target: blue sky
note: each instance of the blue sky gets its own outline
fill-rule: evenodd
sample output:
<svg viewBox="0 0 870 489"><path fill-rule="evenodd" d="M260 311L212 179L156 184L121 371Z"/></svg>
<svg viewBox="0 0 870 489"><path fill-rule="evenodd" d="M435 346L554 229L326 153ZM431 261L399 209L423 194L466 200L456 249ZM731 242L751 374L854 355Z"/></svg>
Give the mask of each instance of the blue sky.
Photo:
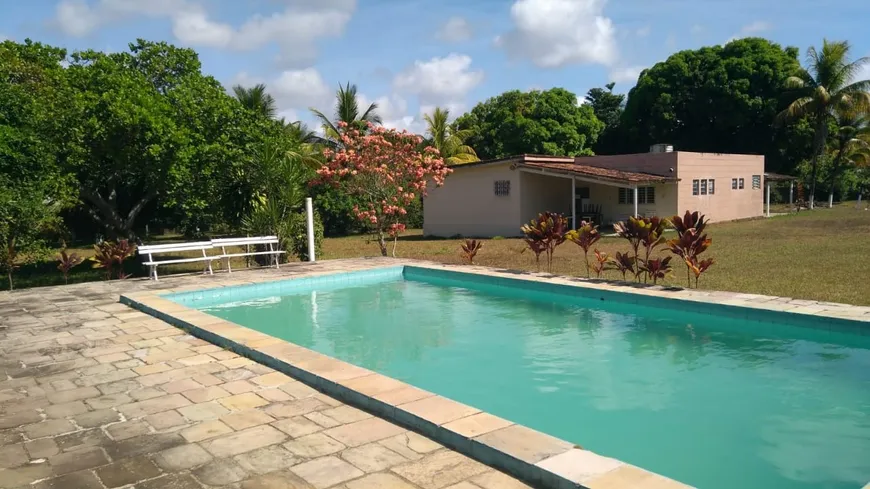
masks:
<svg viewBox="0 0 870 489"><path fill-rule="evenodd" d="M421 131L421 114L436 105L450 107L455 116L484 99L510 89L564 87L580 95L613 79L620 93L629 90L641 70L679 50L726 42L737 37L757 35L804 50L826 38L851 40L856 56L870 55L870 2L845 0L834 9L821 0L609 0L83 0L1 0L0 37L22 40L28 38L72 49L122 50L137 37L194 47L200 54L204 70L226 84L264 82L277 100L282 114L290 118L310 121L309 106L331 113L331 99L339 83L354 82L367 101L378 101L387 125Z"/></svg>

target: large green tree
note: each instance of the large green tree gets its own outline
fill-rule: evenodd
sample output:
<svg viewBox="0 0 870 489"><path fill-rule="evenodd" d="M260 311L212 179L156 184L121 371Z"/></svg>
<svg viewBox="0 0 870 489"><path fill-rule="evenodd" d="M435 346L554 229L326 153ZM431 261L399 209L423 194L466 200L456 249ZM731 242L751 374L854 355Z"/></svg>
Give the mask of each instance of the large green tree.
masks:
<svg viewBox="0 0 870 489"><path fill-rule="evenodd" d="M73 202L75 194L70 176L63 171L63 163L69 153L69 142L72 137L70 126L74 101L65 80L61 62L67 58L65 50L27 41L21 44L10 41L0 42L0 269L7 273L10 290L13 286L12 273L17 266L40 257L44 248L44 232L57 230L59 223L59 212Z"/></svg>
<svg viewBox="0 0 870 489"><path fill-rule="evenodd" d="M456 130L449 122L449 110L436 107L432 114L425 114L424 119L427 125L425 144L430 144L438 150L447 165L452 165L472 162L480 160L474 149L466 144L465 140L471 135L469 130Z"/></svg>
<svg viewBox="0 0 870 489"><path fill-rule="evenodd" d="M585 97L585 102L590 105L597 118L604 124L604 128L594 145L593 149L596 154L610 154L619 153L622 146L620 124L621 115L624 109L626 95L612 93L615 83L611 82L603 88L593 88L588 91Z"/></svg>
<svg viewBox="0 0 870 489"><path fill-rule="evenodd" d="M175 223L186 229L202 231L221 216L243 214L243 209L227 210L239 202L246 191L242 156L267 130L279 130L278 123L261 121L225 92L218 81L202 74L199 59L193 50L139 40L131 44L129 52L107 54L94 51L75 52L66 76L76 93L75 99L79 112L75 129L75 150L68 167L76 175L82 200L95 219L112 235L132 237L137 227L137 219L147 206L170 207Z"/></svg>
<svg viewBox="0 0 870 489"><path fill-rule="evenodd" d="M372 103L363 110L360 106L357 86L348 83L344 86L339 85L336 95L333 118L331 118L316 108L310 108L311 112L320 122L326 138L322 142L335 146L341 138L339 134L343 132L340 126L344 123L349 128L364 130L367 124L382 124L382 118L377 112L378 107L377 103Z"/></svg>
<svg viewBox="0 0 870 489"><path fill-rule="evenodd" d="M561 87L543 91L535 90L524 92L517 90L509 91L480 103L455 121L456 129L471 133L465 143L474 148L481 159L489 159L521 154L538 154L572 156L593 154L591 148L605 125L595 117L592 107L585 104L578 106L576 95Z"/></svg>
<svg viewBox="0 0 870 489"><path fill-rule="evenodd" d="M809 204L811 209L814 206L818 161L825 149L831 124L837 112L863 111L870 109L870 80L856 80L863 66L870 62L870 58L866 57L852 60L850 54L851 45L846 41L835 42L824 40L820 52L811 46L807 51L806 66L787 78L785 85L795 96L787 108L778 114L777 118L781 123L799 118L809 118L812 124L814 134L811 167Z"/></svg>
<svg viewBox="0 0 870 489"><path fill-rule="evenodd" d="M233 92L236 97L245 108L254 112L265 118L274 118L277 112L276 103L274 97L267 92L265 84L258 84L251 87L245 87L241 85L237 85L233 86Z"/></svg>
<svg viewBox="0 0 870 489"><path fill-rule="evenodd" d="M805 119L800 119L785 127L775 128L772 121L787 102L783 97L786 78L799 73L798 49L790 47L785 48L762 38L746 38L715 46L678 52L641 73L637 85L630 91L622 117L621 132L625 145L619 152L645 152L650 145L656 143L673 143L678 150L711 152L765 154L767 170L791 172L797 163L808 156L811 146L811 131Z"/></svg>

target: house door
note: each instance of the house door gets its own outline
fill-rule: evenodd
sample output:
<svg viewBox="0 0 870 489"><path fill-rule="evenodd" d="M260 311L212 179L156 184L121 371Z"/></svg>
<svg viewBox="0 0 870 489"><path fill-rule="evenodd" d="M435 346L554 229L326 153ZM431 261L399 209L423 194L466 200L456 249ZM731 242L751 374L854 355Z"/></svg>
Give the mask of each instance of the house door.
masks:
<svg viewBox="0 0 870 489"><path fill-rule="evenodd" d="M580 213L584 211L584 206L590 204L590 191L589 187L576 187L575 191L576 207L577 212Z"/></svg>

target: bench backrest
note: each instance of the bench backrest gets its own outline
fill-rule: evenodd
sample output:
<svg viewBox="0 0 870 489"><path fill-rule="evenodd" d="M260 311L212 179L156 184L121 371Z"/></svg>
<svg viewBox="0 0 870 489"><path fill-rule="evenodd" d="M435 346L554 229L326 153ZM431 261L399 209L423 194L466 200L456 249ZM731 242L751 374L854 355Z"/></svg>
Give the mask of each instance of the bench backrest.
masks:
<svg viewBox="0 0 870 489"><path fill-rule="evenodd" d="M278 240L277 236L262 236L258 237L230 238L213 239L211 242L215 247L240 246L263 244L278 244Z"/></svg>
<svg viewBox="0 0 870 489"><path fill-rule="evenodd" d="M178 243L155 245L143 245L138 247L139 254L154 254L175 252L212 249L214 247L211 241L201 241L199 242L194 242Z"/></svg>

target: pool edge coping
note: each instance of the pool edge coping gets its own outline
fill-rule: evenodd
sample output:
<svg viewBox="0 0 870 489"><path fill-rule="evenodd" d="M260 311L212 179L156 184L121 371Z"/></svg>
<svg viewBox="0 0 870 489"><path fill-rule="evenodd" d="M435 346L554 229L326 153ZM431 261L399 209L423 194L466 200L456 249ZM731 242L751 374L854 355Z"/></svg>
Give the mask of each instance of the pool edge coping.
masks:
<svg viewBox="0 0 870 489"><path fill-rule="evenodd" d="M727 308L775 312L776 316L824 319L862 325L870 324L870 315L836 316L821 314L824 310L790 311L801 306L780 302L772 307L756 307L738 298L766 298L761 304L783 298L750 294L694 291L690 289L669 289L659 286L637 286L628 283L596 281L536 273L503 271L481 267L447 265L411 260L397 260L392 264L372 263L344 273L338 270L306 271L292 277L267 276L249 280L135 293L121 295L121 302L181 328L198 337L282 372L342 401L431 438L449 448L539 487L554 488L618 488L641 487L647 483L660 487L689 487L682 483L618 460L602 456L573 444L380 374L185 306L166 298L166 294L282 281L405 266L474 274L515 280L554 284L698 303L713 303ZM724 301L714 295L726 295Z"/></svg>

